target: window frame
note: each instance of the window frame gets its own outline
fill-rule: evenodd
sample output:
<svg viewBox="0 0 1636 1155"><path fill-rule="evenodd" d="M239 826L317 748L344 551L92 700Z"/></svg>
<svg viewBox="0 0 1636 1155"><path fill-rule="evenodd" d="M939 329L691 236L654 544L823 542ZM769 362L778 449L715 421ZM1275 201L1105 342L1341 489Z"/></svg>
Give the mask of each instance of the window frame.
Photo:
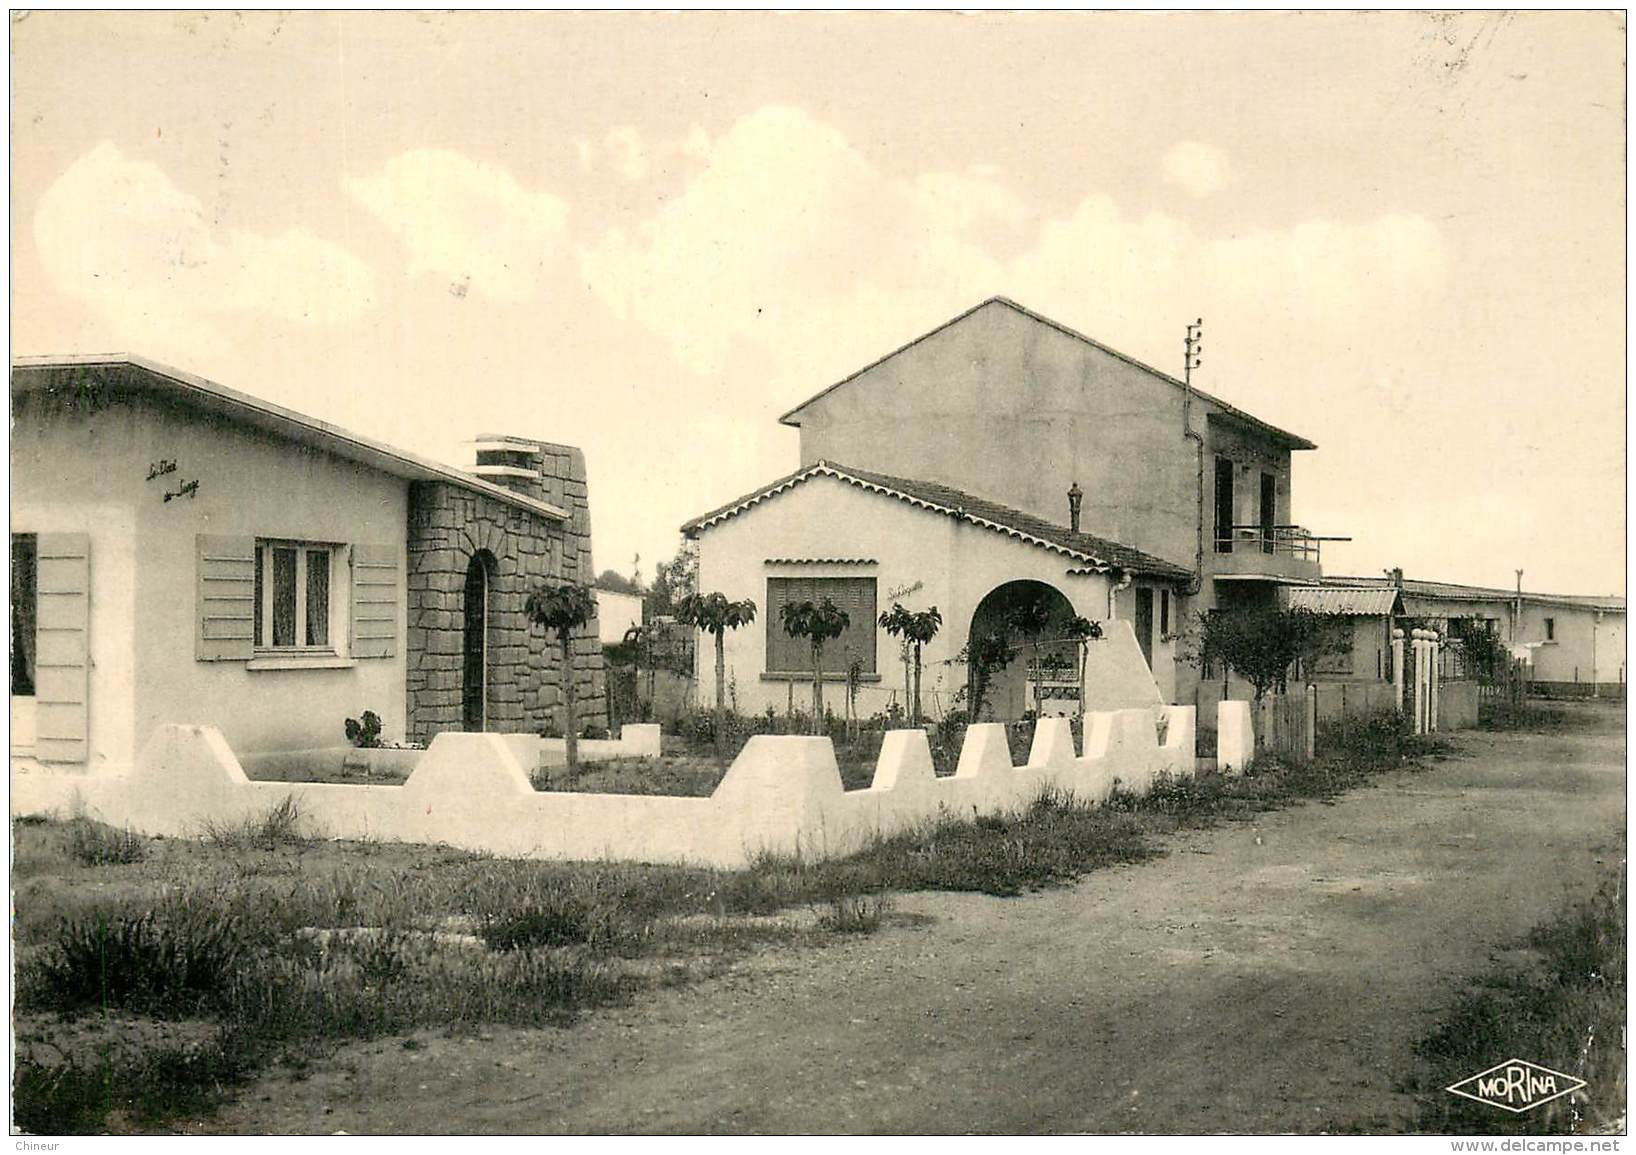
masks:
<svg viewBox="0 0 1636 1155"><path fill-rule="evenodd" d="M1544 617L1543 620L1545 632L1545 642L1553 642L1557 640L1555 636L1555 617Z"/></svg>
<svg viewBox="0 0 1636 1155"><path fill-rule="evenodd" d="M337 592L345 546L339 543L287 538L257 537L255 541L255 563L256 581L261 587L261 594L253 613L252 652L257 657L344 657L342 640L345 636ZM297 557L292 581L294 586L294 619L297 638L305 637L307 625L310 554L322 551L328 555L327 610L326 615L327 641L319 644L276 645L267 640L272 629L275 588L273 577L273 550L293 549Z"/></svg>

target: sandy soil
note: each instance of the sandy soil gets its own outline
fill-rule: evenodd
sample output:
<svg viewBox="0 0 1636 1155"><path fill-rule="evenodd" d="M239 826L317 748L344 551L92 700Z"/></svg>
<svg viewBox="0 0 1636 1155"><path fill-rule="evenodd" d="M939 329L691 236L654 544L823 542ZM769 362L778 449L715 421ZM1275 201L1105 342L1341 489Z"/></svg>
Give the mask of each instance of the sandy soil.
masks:
<svg viewBox="0 0 1636 1155"><path fill-rule="evenodd" d="M768 952L711 981L643 994L631 1008L598 1013L567 1031L499 1031L457 1040L434 1034L345 1047L302 1080L271 1072L206 1127L228 1133L1304 1132L1334 1128L1398 1129L1409 1105L1395 1087L1408 1068L1411 1046L1494 953L1594 884L1599 865L1623 858L1623 713L1601 715L1602 726L1558 735L1460 735L1461 756L1420 772L1396 773L1331 805L1305 805L1241 825L1176 836L1163 860L1094 874L1072 888L1012 900L960 895L901 896L894 925L875 936L816 950Z"/></svg>

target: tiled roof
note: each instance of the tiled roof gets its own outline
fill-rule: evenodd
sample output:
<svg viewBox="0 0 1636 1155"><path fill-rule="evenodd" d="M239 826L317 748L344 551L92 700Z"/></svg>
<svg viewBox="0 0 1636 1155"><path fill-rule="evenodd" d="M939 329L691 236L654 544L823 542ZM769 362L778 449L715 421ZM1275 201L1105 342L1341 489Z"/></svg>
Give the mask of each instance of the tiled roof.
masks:
<svg viewBox="0 0 1636 1155"><path fill-rule="evenodd" d="M1286 590L1287 608L1323 614L1337 614L1351 616L1387 616L1393 613L1398 600L1397 591L1389 586L1364 588L1324 587L1294 587Z"/></svg>
<svg viewBox="0 0 1636 1155"><path fill-rule="evenodd" d="M688 538L816 476L825 476L908 503L913 506L987 528L1067 556L1101 570L1117 569L1139 574L1181 580L1191 577L1190 570L1136 549L1048 522L1035 516L944 485L880 474L825 461L821 461L773 482L682 525L681 531Z"/></svg>
<svg viewBox="0 0 1636 1155"><path fill-rule="evenodd" d="M1457 601L1512 601L1518 596L1517 590L1494 587L1481 587L1404 578L1402 586L1404 596ZM1626 607L1626 600L1621 596L1573 595L1546 594L1523 591L1521 596L1524 601L1532 603L1596 609L1623 613ZM1390 577L1351 577L1338 575L1319 578L1325 586L1388 587L1394 583Z"/></svg>

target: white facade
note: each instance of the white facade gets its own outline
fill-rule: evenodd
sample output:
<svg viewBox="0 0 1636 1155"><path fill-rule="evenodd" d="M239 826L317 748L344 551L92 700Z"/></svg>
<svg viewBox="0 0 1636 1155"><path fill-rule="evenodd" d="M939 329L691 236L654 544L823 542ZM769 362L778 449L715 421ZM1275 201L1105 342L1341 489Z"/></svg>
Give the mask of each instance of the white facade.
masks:
<svg viewBox="0 0 1636 1155"><path fill-rule="evenodd" d="M934 719L953 707L968 671L953 659L965 644L978 603L1004 583L1022 580L1045 583L1066 597L1075 614L1104 624L1128 614L1130 587L1117 592L1109 573L1084 573L1085 562L1001 531L973 524L820 473L697 531L700 590L756 602L757 622L726 634L727 680L741 712L783 711L792 694L797 708L810 709L810 675L767 669L768 631L782 628L769 607L768 582L773 579L862 579L872 583L876 616L897 601L915 612L936 606L943 617L942 630L923 650L922 705ZM1154 684L1167 701L1174 689L1174 641L1155 642L1153 677L1092 676L1087 709L1108 710L1153 704ZM865 675L856 708L864 718L904 703L904 672L898 640L878 628L872 629L874 673ZM708 700L714 694L714 648L698 646L699 692ZM844 710L845 680L838 673L825 677L825 706L839 714ZM1094 661L1136 651L1128 630L1129 651L1117 643L1091 650Z"/></svg>

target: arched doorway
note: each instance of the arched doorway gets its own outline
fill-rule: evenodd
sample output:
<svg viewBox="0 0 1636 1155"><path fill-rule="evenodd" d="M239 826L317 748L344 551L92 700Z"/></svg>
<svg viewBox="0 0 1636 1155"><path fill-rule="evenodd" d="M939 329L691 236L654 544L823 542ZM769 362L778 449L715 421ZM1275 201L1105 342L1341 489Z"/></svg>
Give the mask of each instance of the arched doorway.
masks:
<svg viewBox="0 0 1636 1155"><path fill-rule="evenodd" d="M1036 705L1030 699L1029 682L1077 681L1077 644L1066 637L1066 624L1077 615L1069 599L1052 585L1030 579L1004 583L985 596L974 611L968 636L968 708L981 709L981 716L972 720L1015 720Z"/></svg>
<svg viewBox="0 0 1636 1155"><path fill-rule="evenodd" d="M481 731L486 728L487 714L488 623L489 597L494 571L494 557L487 550L481 550L473 554L468 565L464 586L463 609L462 720L465 731Z"/></svg>

